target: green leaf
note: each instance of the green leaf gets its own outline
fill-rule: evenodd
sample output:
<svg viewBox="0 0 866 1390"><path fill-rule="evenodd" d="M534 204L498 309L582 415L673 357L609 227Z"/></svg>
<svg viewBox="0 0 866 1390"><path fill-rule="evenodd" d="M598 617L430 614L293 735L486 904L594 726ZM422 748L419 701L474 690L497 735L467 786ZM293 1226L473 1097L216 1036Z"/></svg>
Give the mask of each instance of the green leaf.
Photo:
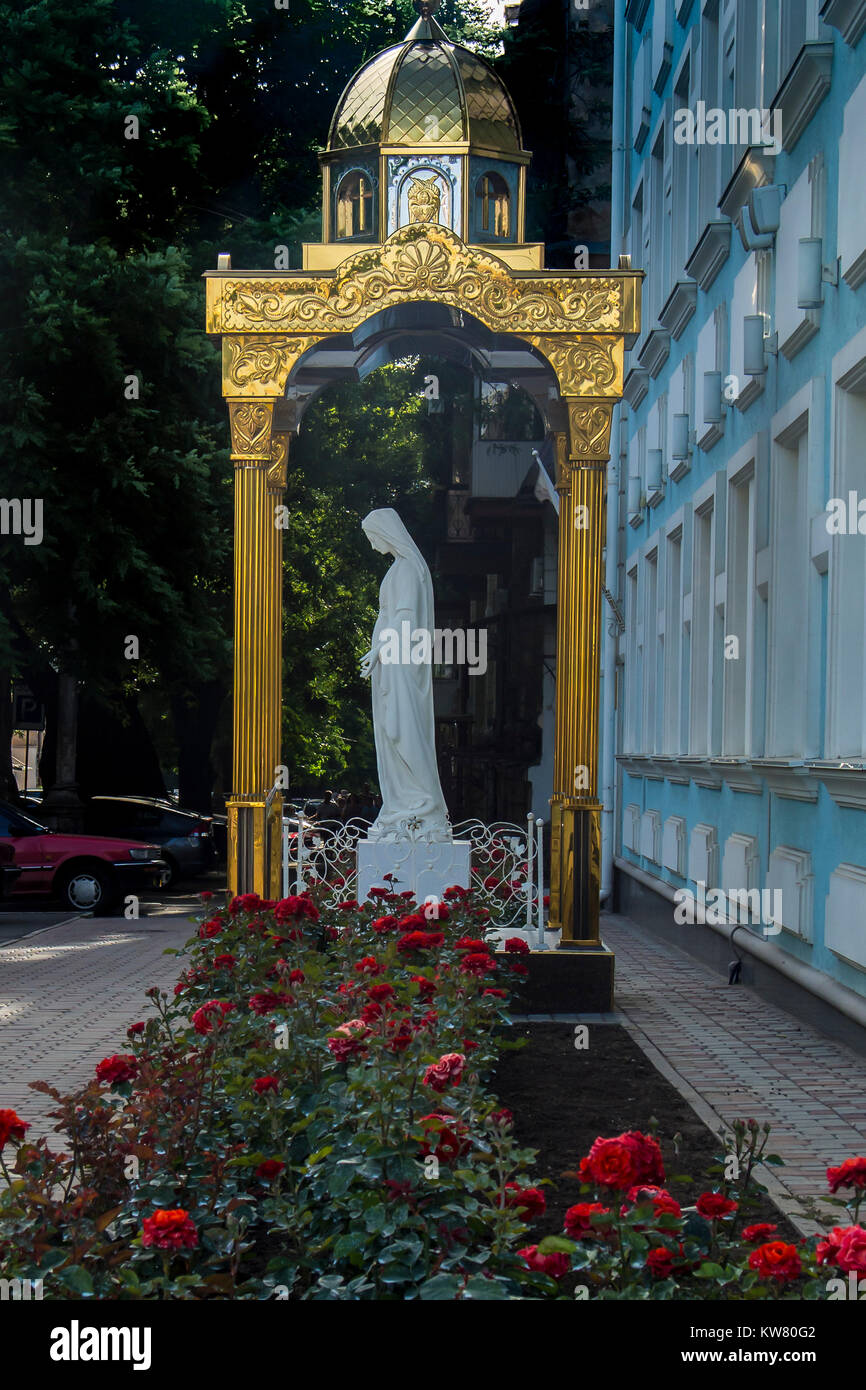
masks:
<svg viewBox="0 0 866 1390"><path fill-rule="evenodd" d="M454 1275L439 1273L420 1285L418 1292L420 1300L429 1301L443 1301L456 1299L462 1284L462 1280Z"/></svg>

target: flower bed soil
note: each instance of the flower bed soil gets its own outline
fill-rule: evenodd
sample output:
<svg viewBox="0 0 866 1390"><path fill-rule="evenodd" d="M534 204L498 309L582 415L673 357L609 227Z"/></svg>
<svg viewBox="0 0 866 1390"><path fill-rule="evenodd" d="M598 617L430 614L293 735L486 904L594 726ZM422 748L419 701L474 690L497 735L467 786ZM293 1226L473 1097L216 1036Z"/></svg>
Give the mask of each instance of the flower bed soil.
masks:
<svg viewBox="0 0 866 1390"><path fill-rule="evenodd" d="M709 1187L706 1175L720 1149L720 1140L698 1117L683 1097L655 1068L624 1028L612 1024L590 1026L589 1048L578 1051L574 1045L574 1026L566 1023L525 1023L517 1019L507 1037L528 1039L524 1048L503 1055L492 1085L502 1103L514 1112L515 1137L520 1145L539 1150L533 1171L537 1179L549 1179L546 1214L533 1225L533 1240L562 1233L564 1213L572 1204L587 1200L578 1181L562 1174L575 1171L579 1156L587 1153L596 1137L633 1129L647 1130L654 1116L659 1122L657 1136L662 1148L668 1180L665 1185L685 1208ZM757 1193L748 1220L772 1222L778 1226L778 1238L796 1243L800 1235L767 1195ZM678 1154L672 1139L680 1134ZM688 1183L674 1180L688 1175Z"/></svg>

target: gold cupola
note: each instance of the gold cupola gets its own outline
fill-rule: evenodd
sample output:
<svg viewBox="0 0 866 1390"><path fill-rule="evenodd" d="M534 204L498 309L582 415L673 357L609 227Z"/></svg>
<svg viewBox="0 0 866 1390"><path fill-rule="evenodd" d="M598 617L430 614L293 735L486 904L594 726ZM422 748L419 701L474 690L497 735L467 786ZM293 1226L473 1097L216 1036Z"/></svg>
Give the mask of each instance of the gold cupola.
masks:
<svg viewBox="0 0 866 1390"><path fill-rule="evenodd" d="M522 149L519 117L505 84L485 58L450 40L435 18L440 0L415 0L418 18L403 41L378 53L354 74L338 101L321 161L323 170L323 245L305 248L305 269L330 268L363 245L379 244L410 222L438 223L449 228L466 243L486 246L519 269L541 266L541 247L524 245L526 169L531 155Z"/></svg>

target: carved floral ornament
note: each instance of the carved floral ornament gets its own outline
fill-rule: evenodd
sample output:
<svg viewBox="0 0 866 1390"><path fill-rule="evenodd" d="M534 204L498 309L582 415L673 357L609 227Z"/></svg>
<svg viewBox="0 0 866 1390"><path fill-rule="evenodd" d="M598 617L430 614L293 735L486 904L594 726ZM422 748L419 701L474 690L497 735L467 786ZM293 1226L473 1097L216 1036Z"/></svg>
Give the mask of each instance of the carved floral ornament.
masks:
<svg viewBox="0 0 866 1390"><path fill-rule="evenodd" d="M583 401L569 403L570 447L569 453L572 460L595 459L607 459L609 455L610 432L613 407L613 402L600 402L592 404Z"/></svg>
<svg viewBox="0 0 866 1390"><path fill-rule="evenodd" d="M251 459L271 462L272 454L271 432L274 400L231 400L229 404L232 439L232 457L236 459Z"/></svg>
<svg viewBox="0 0 866 1390"><path fill-rule="evenodd" d="M413 223L397 231L381 246L367 248L352 256L332 275L299 274L259 280L208 279L208 332L237 335L274 332L323 335L351 331L375 312L395 304L423 301L444 303L469 312L495 332L522 334L550 331L568 333L625 333L637 330L637 276L593 274L562 276L555 273L513 273L497 256L466 245L455 233L440 225ZM282 370L282 365L257 359L243 338L236 338L238 361L229 361L228 371L237 385L247 384L253 373ZM287 338L272 351L286 353L292 346Z"/></svg>
<svg viewBox="0 0 866 1390"><path fill-rule="evenodd" d="M274 335L265 336L255 335L226 336L223 340L223 385L225 394L282 395L290 373L302 355L321 341L320 335Z"/></svg>

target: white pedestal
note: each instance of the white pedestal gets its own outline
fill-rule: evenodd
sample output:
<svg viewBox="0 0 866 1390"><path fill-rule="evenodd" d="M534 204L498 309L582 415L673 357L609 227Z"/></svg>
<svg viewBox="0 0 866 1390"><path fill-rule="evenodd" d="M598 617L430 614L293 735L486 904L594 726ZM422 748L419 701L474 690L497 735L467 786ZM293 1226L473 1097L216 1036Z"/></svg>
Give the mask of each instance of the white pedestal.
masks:
<svg viewBox="0 0 866 1390"><path fill-rule="evenodd" d="M466 888L470 887L470 867L471 845L469 841L434 842L400 841L395 842L359 840L357 845L358 901L364 903L371 887L390 887L396 893L412 890L417 903L421 904L429 896L441 898L446 888L456 885ZM393 879L386 883L385 874L393 874Z"/></svg>

